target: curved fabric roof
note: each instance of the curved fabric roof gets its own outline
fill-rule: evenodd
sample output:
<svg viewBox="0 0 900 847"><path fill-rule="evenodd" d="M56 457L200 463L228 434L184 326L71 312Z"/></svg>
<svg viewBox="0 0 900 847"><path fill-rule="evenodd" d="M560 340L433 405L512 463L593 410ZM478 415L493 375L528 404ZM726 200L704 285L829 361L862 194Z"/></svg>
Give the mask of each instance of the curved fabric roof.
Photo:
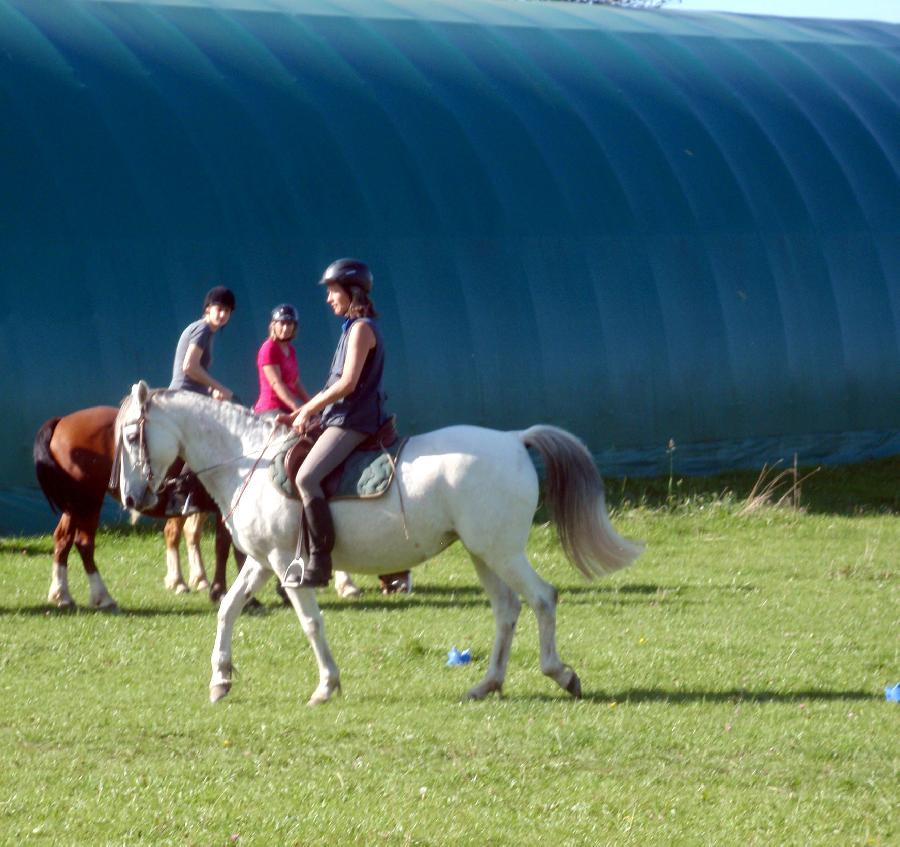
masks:
<svg viewBox="0 0 900 847"><path fill-rule="evenodd" d="M389 401L408 432L464 421L511 429L546 420L569 428L586 440L608 470L631 473L666 470L665 445L673 438L681 471L756 464L799 449L802 458L852 460L900 449L900 27L884 24L622 11L606 7L501 0L450 0L426 3L371 0L155 0L0 0L0 293L3 297L0 384L7 403L0 482L31 486L30 440L44 418L95 403L116 403L136 378L167 384L177 335L198 313L205 288L222 281L237 291L239 310L216 344L214 372L251 402L255 394L255 353L274 303L294 300L302 311L300 358L303 379L312 387L324 380L337 329L313 283L330 259L355 254L371 262L388 347Z"/></svg>

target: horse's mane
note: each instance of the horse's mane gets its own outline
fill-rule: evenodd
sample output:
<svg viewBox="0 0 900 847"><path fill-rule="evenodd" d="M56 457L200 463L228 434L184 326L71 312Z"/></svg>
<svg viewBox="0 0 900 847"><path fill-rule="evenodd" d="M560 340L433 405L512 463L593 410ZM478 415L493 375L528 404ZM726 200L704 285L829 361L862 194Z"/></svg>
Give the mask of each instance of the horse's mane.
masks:
<svg viewBox="0 0 900 847"><path fill-rule="evenodd" d="M149 390L148 403L152 401L162 401L162 407L171 400L208 409L219 421L231 416L241 431L235 435L251 435L255 438L263 439L268 437L273 422L257 415L252 409L232 401L216 400L209 396L194 392L164 388ZM287 427L279 426L285 436L291 431Z"/></svg>
<svg viewBox="0 0 900 847"><path fill-rule="evenodd" d="M272 422L258 416L253 410L232 401L215 400L209 396L195 392L166 388L149 388L147 398L148 407L153 401L163 401L163 406L169 401L175 400L208 408L218 418L222 419L222 413L226 412L234 417L244 431L240 434L250 434L261 437L268 436ZM115 433L119 432L120 420L131 397L129 393L121 401L115 423ZM289 428L279 424L284 435L290 434Z"/></svg>

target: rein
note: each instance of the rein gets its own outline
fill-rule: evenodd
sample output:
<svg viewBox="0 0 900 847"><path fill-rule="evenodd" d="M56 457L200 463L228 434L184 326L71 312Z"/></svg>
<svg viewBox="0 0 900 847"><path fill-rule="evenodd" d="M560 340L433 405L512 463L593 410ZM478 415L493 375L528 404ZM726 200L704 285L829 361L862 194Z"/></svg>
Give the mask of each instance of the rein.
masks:
<svg viewBox="0 0 900 847"><path fill-rule="evenodd" d="M227 515L222 518L224 524L232 515L236 509L245 490L271 442L276 430L276 426L273 426L259 455L255 460L249 472L241 485L233 505ZM207 471L235 461L237 459L233 459L205 469ZM200 471L194 471L199 475Z"/></svg>

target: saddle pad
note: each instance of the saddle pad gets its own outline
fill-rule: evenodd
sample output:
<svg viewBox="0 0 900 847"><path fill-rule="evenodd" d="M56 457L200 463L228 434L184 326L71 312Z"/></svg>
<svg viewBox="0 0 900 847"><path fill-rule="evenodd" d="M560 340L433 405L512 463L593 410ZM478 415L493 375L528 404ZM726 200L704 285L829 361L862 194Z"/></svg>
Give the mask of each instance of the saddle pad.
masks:
<svg viewBox="0 0 900 847"><path fill-rule="evenodd" d="M381 497L388 489L394 477L394 466L407 439L398 439L386 449L356 451L340 466L324 480L323 487L328 499L365 499ZM299 499L294 480L289 478L285 471L285 457L289 449L299 439L288 439L272 461L269 471L271 482L289 499Z"/></svg>

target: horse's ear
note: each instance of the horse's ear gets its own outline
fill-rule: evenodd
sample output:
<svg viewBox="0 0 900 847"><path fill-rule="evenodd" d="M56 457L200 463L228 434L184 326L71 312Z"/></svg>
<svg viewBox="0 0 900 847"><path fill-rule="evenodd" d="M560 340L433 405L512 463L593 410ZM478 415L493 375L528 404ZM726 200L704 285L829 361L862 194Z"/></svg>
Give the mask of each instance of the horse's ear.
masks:
<svg viewBox="0 0 900 847"><path fill-rule="evenodd" d="M133 386L131 394L132 402L140 408L141 408L145 405L149 392L149 387L145 381L141 380Z"/></svg>

